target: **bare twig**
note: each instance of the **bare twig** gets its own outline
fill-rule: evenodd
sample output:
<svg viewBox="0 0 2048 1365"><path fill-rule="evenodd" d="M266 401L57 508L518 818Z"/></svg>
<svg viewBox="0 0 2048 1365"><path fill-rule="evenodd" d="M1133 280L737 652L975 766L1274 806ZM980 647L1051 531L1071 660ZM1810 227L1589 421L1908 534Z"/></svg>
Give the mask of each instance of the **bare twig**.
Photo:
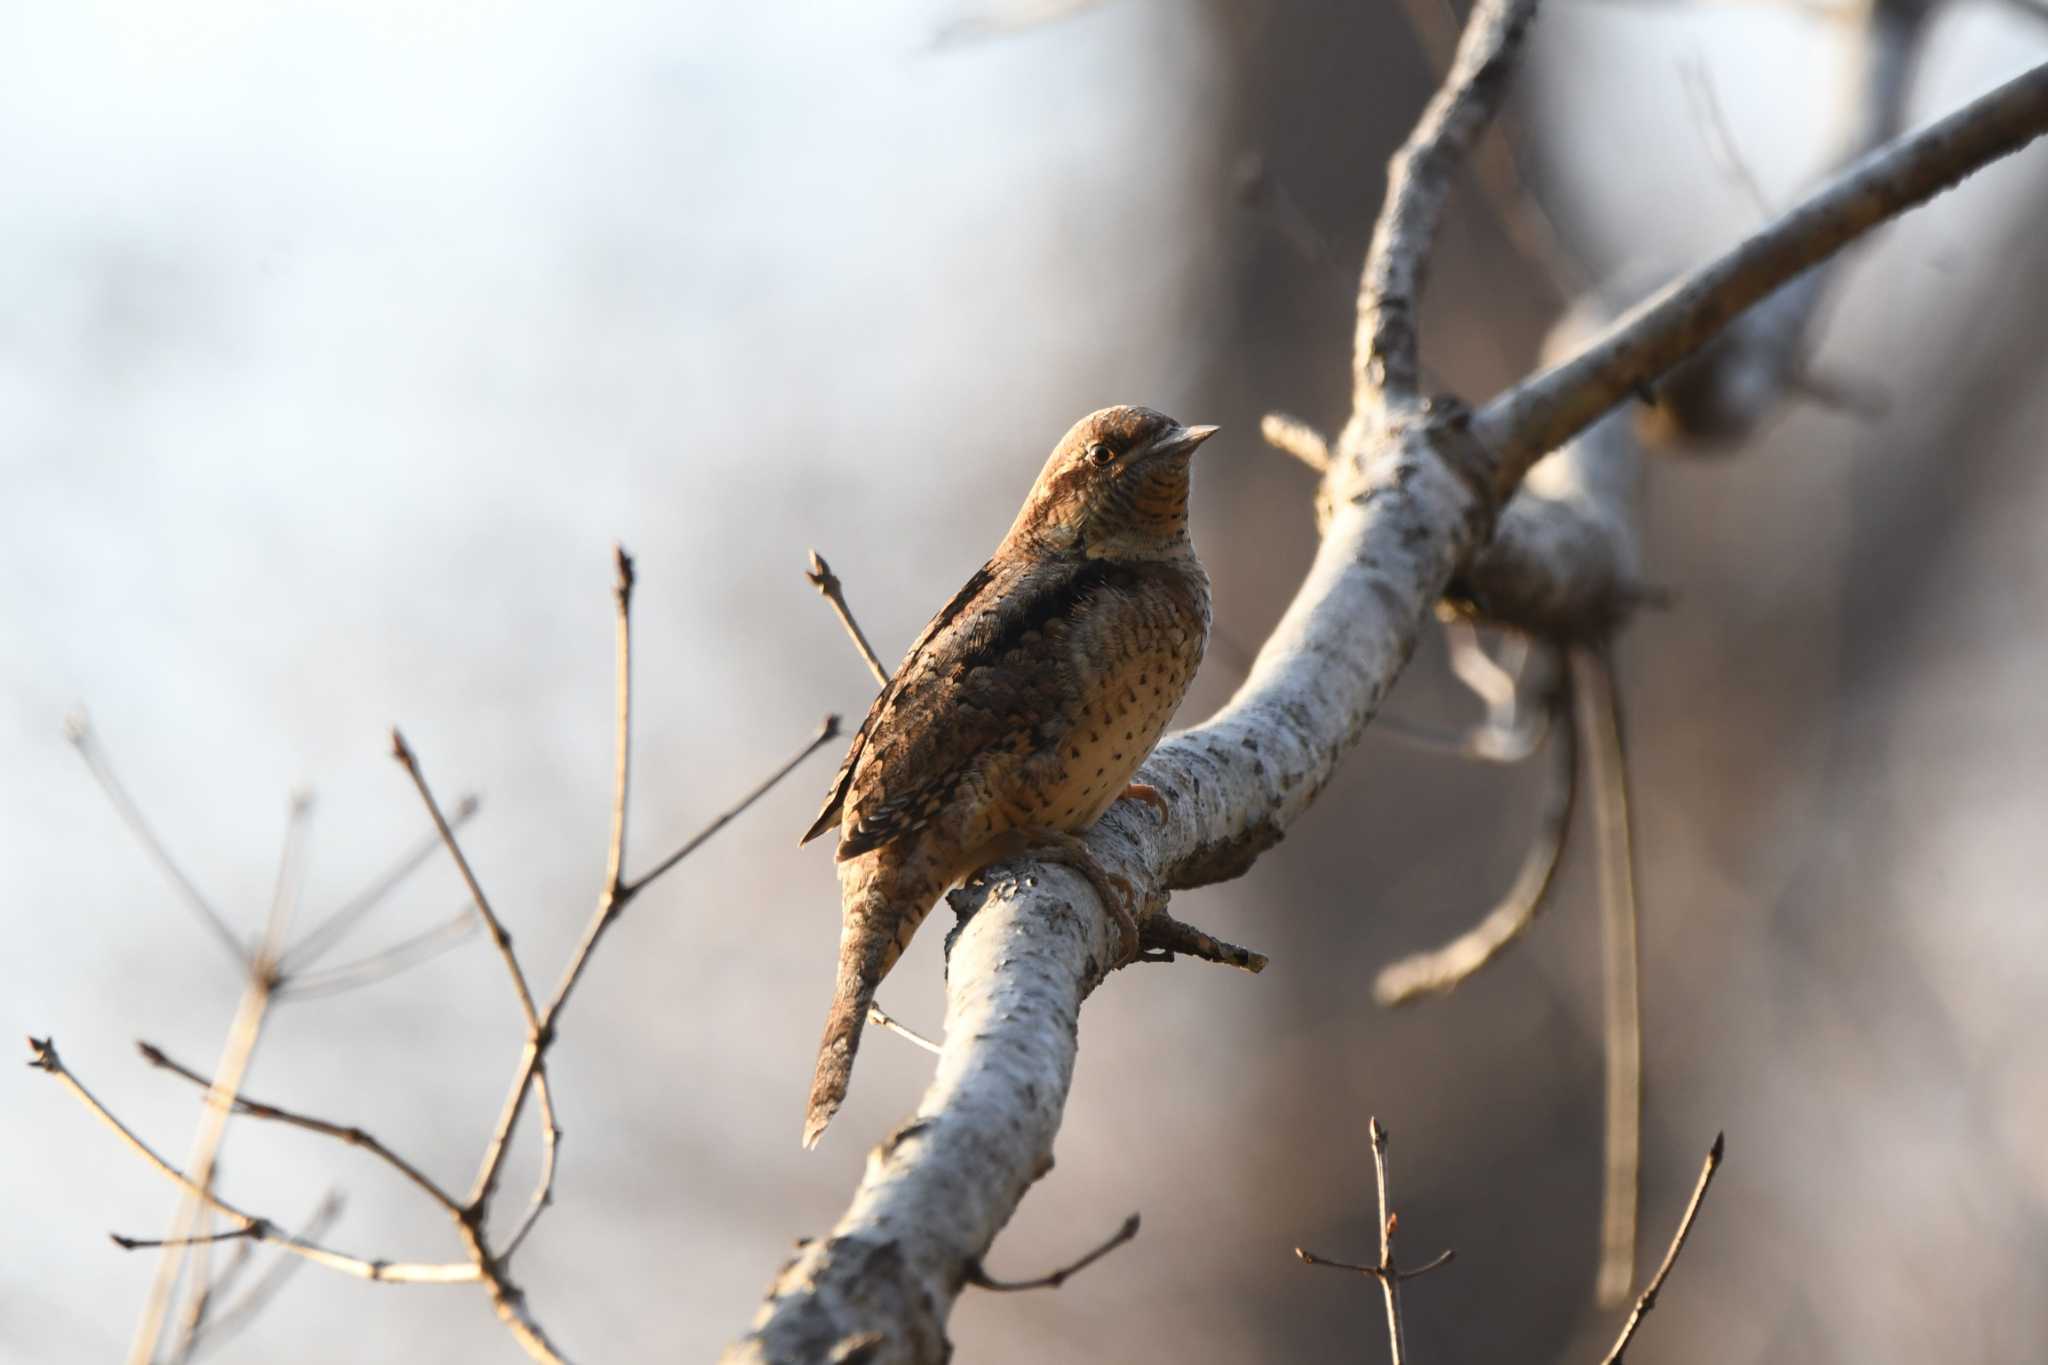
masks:
<svg viewBox="0 0 2048 1365"><path fill-rule="evenodd" d="M455 835L454 830L434 796L416 756L399 729L394 727L390 734L392 755L406 771L428 812L442 843L454 860L476 908L502 960L529 1031L537 1035L540 1028L539 1015L525 974L513 950L511 936L493 909Z"/></svg>
<svg viewBox="0 0 2048 1365"><path fill-rule="evenodd" d="M1552 767L1535 833L1513 885L1495 908L1474 926L1444 945L1400 960L1381 970L1374 983L1374 998L1383 1006L1403 1005L1429 995L1449 993L1514 942L1532 924L1547 901L1569 830L1578 790L1575 728L1568 718L1547 728L1563 732L1554 742Z"/></svg>
<svg viewBox="0 0 2048 1365"><path fill-rule="evenodd" d="M1724 1156L1726 1134L1718 1134L1704 1161L1700 1175L1660 1267L1636 1302L1614 1345L1603 1361L1603 1365L1621 1365L1625 1351L1642 1320L1652 1308L1689 1235L1711 1182Z"/></svg>
<svg viewBox="0 0 2048 1365"><path fill-rule="evenodd" d="M926 1051L936 1055L942 1052L941 1045L903 1024L885 1011L880 1005L871 1003L868 1012L868 1019L870 1023L893 1032Z"/></svg>
<svg viewBox="0 0 2048 1365"><path fill-rule="evenodd" d="M234 1113L296 1127L327 1136L370 1153L413 1183L446 1211L460 1216L464 1207L418 1168L360 1127L341 1124L292 1111L238 1094L229 1099ZM201 1073L173 1059L148 1041L138 1041L137 1046L145 1062L210 1090L211 1082ZM245 1229L235 1235L247 1235Z"/></svg>
<svg viewBox="0 0 2048 1365"><path fill-rule="evenodd" d="M158 1239L136 1238L110 1232L109 1239L118 1247L124 1250L159 1248L174 1245L189 1247L222 1242L255 1239L254 1225L245 1225L223 1231L198 1234L177 1239L165 1238Z"/></svg>
<svg viewBox="0 0 2048 1365"><path fill-rule="evenodd" d="M430 960L463 941L482 926L472 906L467 904L450 918L366 956L322 970L288 974L279 982L278 997L295 1001L318 998L358 989L390 978Z"/></svg>
<svg viewBox="0 0 2048 1365"><path fill-rule="evenodd" d="M239 1297L217 1311L210 1312L193 1346L193 1355L202 1355L224 1345L235 1333L252 1321L306 1261L299 1257L281 1252L272 1257L263 1274ZM297 1235L303 1240L318 1241L340 1216L345 1203L336 1191L327 1192ZM213 1286L213 1302L225 1301L240 1272L253 1262L244 1253L255 1244L253 1240L242 1244L236 1259Z"/></svg>
<svg viewBox="0 0 2048 1365"><path fill-rule="evenodd" d="M280 963L289 977L299 977L332 948L443 846L438 833L427 836L361 891L331 911L286 951ZM461 797L450 817L450 827L459 830L480 808L479 798L472 793Z"/></svg>
<svg viewBox="0 0 2048 1365"><path fill-rule="evenodd" d="M481 1278L477 1265L465 1263L440 1264L374 1261L344 1254L284 1231L269 1220L248 1213L189 1179L113 1115L59 1059L53 1040L30 1038L31 1066L55 1076L94 1116L109 1127L134 1151L161 1174L199 1198L239 1226L250 1229L251 1236L319 1264L357 1278L388 1283L448 1283L473 1282Z"/></svg>
<svg viewBox="0 0 2048 1365"><path fill-rule="evenodd" d="M633 561L622 545L614 545L615 667L614 786L606 876L606 895L615 903L624 888L623 868L627 849L627 816L630 772L632 644L631 627L631 602L636 579Z"/></svg>
<svg viewBox="0 0 2048 1365"><path fill-rule="evenodd" d="M853 615L845 598L842 583L814 548L810 553L810 564L805 577L831 605L843 626L867 665L878 686L887 687L890 675L875 653Z"/></svg>
<svg viewBox="0 0 2048 1365"><path fill-rule="evenodd" d="M224 1241L273 1243L300 1257L369 1280L421 1283L482 1283L514 1339L537 1361L562 1360L506 1270L553 1199L561 1132L545 1060L567 1003L604 932L635 896L725 826L838 732L838 718L830 715L800 753L647 874L630 883L625 876L632 717L631 559L621 547L615 552L616 666L613 791L604 883L590 921L545 1009L538 1005L507 930L485 893L453 830L475 807L467 798L452 820L444 814L413 751L398 731L392 731L393 754L406 770L434 825L437 841L453 857L475 907L462 913L465 924L481 921L493 939L522 1010L526 1036L516 1072L467 1198L459 1197L360 1127L318 1118L240 1095L240 1083L269 1003L285 990L302 997L356 986L423 959L460 934L456 924L438 926L361 960L304 976L285 974L279 964L302 865L304 802L299 803L262 942L247 959L249 986L214 1080L142 1043L143 1055L153 1064L208 1088L209 1127L203 1130L190 1176L172 1167L96 1100L61 1063L48 1040L32 1040L32 1064L55 1075L147 1161L191 1193L193 1207L217 1211L233 1225L224 1232L175 1225L169 1236L148 1243L170 1255ZM362 1148L402 1175L449 1215L468 1256L466 1263L396 1263L345 1256L227 1203L211 1188L212 1152L231 1113L295 1126ZM485 1230L501 1167L529 1094L540 1111L541 1168L523 1216L500 1249ZM316 927L301 949L304 962L318 957L422 859L415 853ZM181 1356L221 1335L206 1319L221 1286L201 1285L193 1299ZM215 1323L244 1321L261 1303L254 1289ZM155 1349L153 1329L142 1361ZM145 1322L162 1322L153 1308Z"/></svg>
<svg viewBox="0 0 2048 1365"><path fill-rule="evenodd" d="M1330 453L1327 440L1305 421L1278 411L1265 414L1261 419L1260 432L1267 444L1291 456L1319 475L1327 474L1330 463Z"/></svg>
<svg viewBox="0 0 2048 1365"><path fill-rule="evenodd" d="M543 1075L536 1087L536 1097L541 1117L542 1150L540 1171L526 1211L511 1237L507 1239L499 1258L508 1263L523 1244L546 1209L552 1205L562 1132L557 1117L552 1092Z"/></svg>
<svg viewBox="0 0 2048 1365"><path fill-rule="evenodd" d="M66 719L66 734L117 814L162 872L168 877L205 928L240 965L246 965L247 951L222 915L172 857L114 773L87 718L81 712Z"/></svg>
<svg viewBox="0 0 2048 1365"><path fill-rule="evenodd" d="M837 714L827 714L814 736L783 765L686 841L683 845L629 885L624 894L634 896L690 855L772 789L823 746L840 736L841 721Z"/></svg>
<svg viewBox="0 0 2048 1365"><path fill-rule="evenodd" d="M1773 207L1737 144L1703 57L1696 53L1679 63L1681 82L1692 105L1711 157L1754 212L1759 222L1768 220Z"/></svg>
<svg viewBox="0 0 2048 1365"><path fill-rule="evenodd" d="M1641 1032L1637 914L1626 761L1612 661L1589 647L1576 647L1568 653L1577 729L1585 749L1599 880L1602 927L1606 1071L1604 1167L1601 1245L1595 1297L1605 1307L1621 1302L1633 1282L1640 1156L1641 1094Z"/></svg>
<svg viewBox="0 0 2048 1365"><path fill-rule="evenodd" d="M225 1138L232 1104L257 1051L275 997L278 959L303 878L306 830L312 807L310 795L293 794L271 903L258 941L247 951L245 984L206 1098L207 1104L185 1167L186 1182L195 1192L181 1200L159 1256L157 1269L130 1347L130 1365L150 1365L174 1307L175 1293L192 1237L205 1229L205 1208L214 1188L216 1160ZM203 1267L191 1291L202 1300L207 1293Z"/></svg>
<svg viewBox="0 0 2048 1365"><path fill-rule="evenodd" d="M1408 1359L1400 1309L1399 1288L1402 1283L1428 1273L1454 1260L1454 1251L1448 1249L1420 1267L1400 1268L1393 1259L1392 1242L1399 1218L1389 1207L1386 1153L1389 1136L1375 1116L1369 1120L1369 1138L1374 1164L1378 1206L1379 1252L1377 1264L1356 1264L1325 1257L1297 1246L1295 1253L1305 1265L1331 1268L1362 1274L1379 1281L1385 1303L1392 1365L1401 1365Z"/></svg>
<svg viewBox="0 0 2048 1365"><path fill-rule="evenodd" d="M977 1260L968 1268L967 1281L983 1289L1002 1292L1015 1292L1045 1288L1058 1289L1068 1279L1135 1237L1140 1229L1140 1214L1133 1212L1109 1239L1077 1260L1044 1276L1024 1281L1002 1281L988 1276Z"/></svg>

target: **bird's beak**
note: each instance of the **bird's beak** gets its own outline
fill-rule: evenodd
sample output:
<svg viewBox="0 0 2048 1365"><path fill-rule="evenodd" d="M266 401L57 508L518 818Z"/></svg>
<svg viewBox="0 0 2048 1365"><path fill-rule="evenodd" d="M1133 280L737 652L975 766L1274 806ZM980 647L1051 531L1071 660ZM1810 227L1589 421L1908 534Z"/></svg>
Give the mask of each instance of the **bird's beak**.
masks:
<svg viewBox="0 0 2048 1365"><path fill-rule="evenodd" d="M1184 457L1192 454L1194 450L1220 429L1216 424L1178 427L1159 438L1145 454L1149 456L1167 455Z"/></svg>

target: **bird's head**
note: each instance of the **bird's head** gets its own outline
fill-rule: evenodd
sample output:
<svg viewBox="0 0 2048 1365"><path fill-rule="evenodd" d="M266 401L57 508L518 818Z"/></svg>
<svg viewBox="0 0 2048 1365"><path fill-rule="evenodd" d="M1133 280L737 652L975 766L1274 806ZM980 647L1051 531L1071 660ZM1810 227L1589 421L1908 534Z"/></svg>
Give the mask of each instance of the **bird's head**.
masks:
<svg viewBox="0 0 2048 1365"><path fill-rule="evenodd" d="M1186 426L1156 411L1136 406L1117 406L1096 411L1076 423L1059 442L1031 490L1009 534L1010 541L1023 541L1038 549L1096 557L1147 558L1186 552L1190 456L1217 428L1213 426Z"/></svg>

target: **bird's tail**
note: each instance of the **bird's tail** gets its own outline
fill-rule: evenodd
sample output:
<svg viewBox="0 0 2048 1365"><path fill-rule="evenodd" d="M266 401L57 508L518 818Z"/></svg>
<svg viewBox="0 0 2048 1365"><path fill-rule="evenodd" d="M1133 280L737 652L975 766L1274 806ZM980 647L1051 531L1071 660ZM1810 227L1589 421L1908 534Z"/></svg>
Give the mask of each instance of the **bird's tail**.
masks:
<svg viewBox="0 0 2048 1365"><path fill-rule="evenodd" d="M862 1031L879 984L894 965L945 886L945 879L919 862L886 861L868 856L841 863L843 914L834 1000L827 1018L809 1099L803 1137L804 1148L813 1148L845 1098Z"/></svg>
<svg viewBox="0 0 2048 1365"><path fill-rule="evenodd" d="M826 1021L809 1098L803 1134L803 1147L813 1148L840 1107L848 1090L853 1062L879 980L865 971L865 954L856 954L857 943L844 943L834 999Z"/></svg>

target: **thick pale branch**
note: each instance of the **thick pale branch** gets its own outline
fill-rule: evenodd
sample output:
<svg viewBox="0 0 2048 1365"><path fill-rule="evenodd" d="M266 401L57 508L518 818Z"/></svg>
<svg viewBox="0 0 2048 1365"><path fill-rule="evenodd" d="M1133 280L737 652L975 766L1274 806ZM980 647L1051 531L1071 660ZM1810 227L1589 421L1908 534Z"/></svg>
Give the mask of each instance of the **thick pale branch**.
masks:
<svg viewBox="0 0 2048 1365"><path fill-rule="evenodd" d="M1415 399L1421 375L1416 318L1422 286L1435 236L1457 171L1503 101L1525 31L1536 10L1536 0L1481 0L1466 26L1447 75L1413 131L1390 163L1387 194L1371 240L1361 287L1354 381L1355 403L1400 405Z"/></svg>
<svg viewBox="0 0 2048 1365"><path fill-rule="evenodd" d="M1723 256L1685 276L1625 316L1583 352L1501 394L1475 416L1473 431L1497 459L1504 492L1537 457L1556 447L1699 349L1753 304L1880 224L1952 187L1974 171L2016 151L2048 131L2048 64L2042 64L1925 128L1862 158L1800 204Z"/></svg>
<svg viewBox="0 0 2048 1365"><path fill-rule="evenodd" d="M1534 461L1643 387L1792 274L2048 127L2048 68L1875 156L1609 333L1588 352L1507 392L1472 419L1454 404L1420 405L1404 420L1384 425L1362 410L1347 424L1323 490L1323 537L1309 574L1236 695L1213 720L1163 742L1137 776L1167 797L1165 822L1114 808L1086 837L1099 864L1156 906L1160 893L1237 877L1316 799L1404 666L1436 601L1482 546L1497 501L1513 493ZM881 1146L833 1235L809 1244L778 1280L751 1336L728 1351L728 1361L825 1359L836 1345L859 1340L873 1363L943 1359L945 1318L961 1283L1049 1160L1071 1069L1079 1005L1111 958L1108 916L1076 878L1049 867L1018 863L990 873L948 965L948 1027L937 1075L912 1120ZM1361 374L1376 327L1362 323ZM1376 407L1376 382L1366 383L1360 408ZM1502 12L1482 5L1475 23ZM1532 575L1556 567L1532 560Z"/></svg>

